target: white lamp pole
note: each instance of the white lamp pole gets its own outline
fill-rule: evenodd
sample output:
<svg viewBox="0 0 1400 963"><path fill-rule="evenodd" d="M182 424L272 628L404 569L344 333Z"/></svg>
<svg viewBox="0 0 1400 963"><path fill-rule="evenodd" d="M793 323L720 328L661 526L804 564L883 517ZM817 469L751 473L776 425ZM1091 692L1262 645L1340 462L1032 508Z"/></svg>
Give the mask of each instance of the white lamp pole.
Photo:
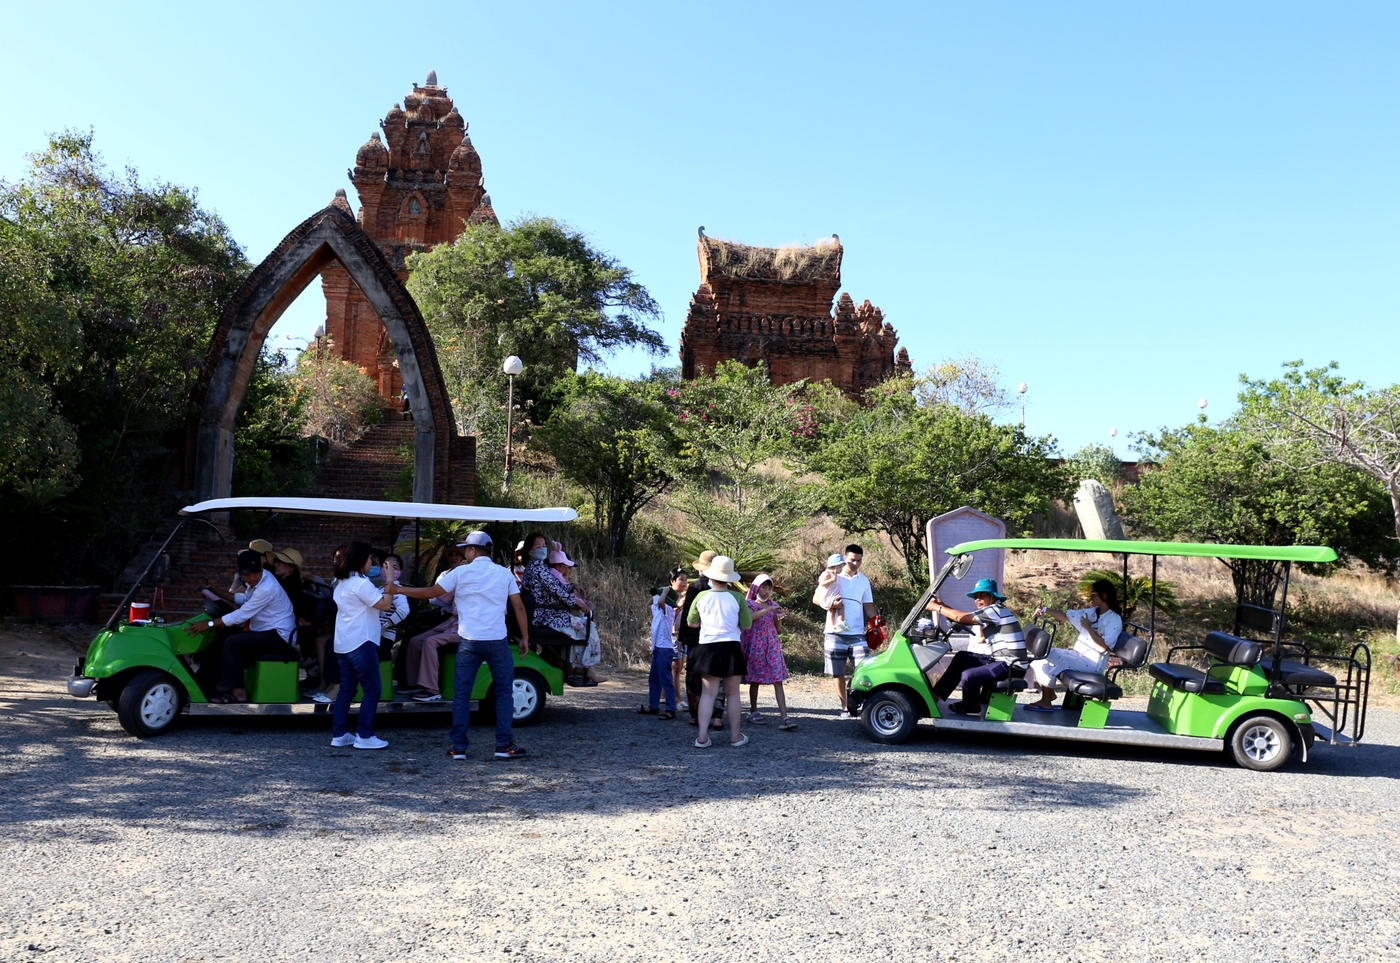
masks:
<svg viewBox="0 0 1400 963"><path fill-rule="evenodd" d="M504 493L509 494L512 474L513 442L513 379L523 371L523 364L520 358L512 355L505 359L501 369L509 378L508 393L507 425L504 482L503 489Z"/></svg>
<svg viewBox="0 0 1400 963"><path fill-rule="evenodd" d="M1021 412L1020 427L1025 428L1025 397L1028 386L1024 381L1018 384L1017 390L1020 396Z"/></svg>
<svg viewBox="0 0 1400 963"><path fill-rule="evenodd" d="M1199 420L1203 425L1206 421L1206 410L1208 403L1206 398L1203 397L1198 400L1197 404L1199 411Z"/></svg>

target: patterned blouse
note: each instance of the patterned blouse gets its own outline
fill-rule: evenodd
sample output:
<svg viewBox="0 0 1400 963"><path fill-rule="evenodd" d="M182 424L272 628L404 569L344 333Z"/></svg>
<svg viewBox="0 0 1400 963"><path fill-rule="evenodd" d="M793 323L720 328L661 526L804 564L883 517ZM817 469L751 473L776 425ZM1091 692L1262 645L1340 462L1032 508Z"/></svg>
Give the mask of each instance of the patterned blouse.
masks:
<svg viewBox="0 0 1400 963"><path fill-rule="evenodd" d="M574 604L574 596L572 591L543 560L532 560L525 565L521 586L522 592L529 598L534 609L531 620L531 625L547 627L567 634L572 627L570 612Z"/></svg>

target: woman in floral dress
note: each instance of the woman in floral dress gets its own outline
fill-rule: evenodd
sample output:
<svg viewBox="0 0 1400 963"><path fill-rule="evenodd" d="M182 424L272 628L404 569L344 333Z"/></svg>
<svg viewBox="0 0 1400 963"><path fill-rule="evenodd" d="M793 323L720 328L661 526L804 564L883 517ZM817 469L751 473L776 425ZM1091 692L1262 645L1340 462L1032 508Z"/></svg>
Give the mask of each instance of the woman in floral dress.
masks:
<svg viewBox="0 0 1400 963"><path fill-rule="evenodd" d="M789 677L782 652L777 623L787 614L773 597L773 580L766 574L760 574L754 580L747 594L747 602L752 614L752 626L741 633L741 643L747 662L745 681L749 683L750 711L749 721L754 724L765 724L766 720L757 710L758 690L761 685L773 685L780 716L778 729L789 732L798 726L788 718L783 682Z"/></svg>

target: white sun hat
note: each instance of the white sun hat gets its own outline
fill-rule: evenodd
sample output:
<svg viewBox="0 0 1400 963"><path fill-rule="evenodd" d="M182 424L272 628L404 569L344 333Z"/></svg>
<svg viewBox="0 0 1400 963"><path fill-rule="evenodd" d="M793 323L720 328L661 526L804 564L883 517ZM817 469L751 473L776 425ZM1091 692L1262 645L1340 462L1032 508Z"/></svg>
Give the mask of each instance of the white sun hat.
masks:
<svg viewBox="0 0 1400 963"><path fill-rule="evenodd" d="M702 574L712 581L724 582L733 584L741 582L741 576L735 571L733 559L726 556L716 555L709 566Z"/></svg>

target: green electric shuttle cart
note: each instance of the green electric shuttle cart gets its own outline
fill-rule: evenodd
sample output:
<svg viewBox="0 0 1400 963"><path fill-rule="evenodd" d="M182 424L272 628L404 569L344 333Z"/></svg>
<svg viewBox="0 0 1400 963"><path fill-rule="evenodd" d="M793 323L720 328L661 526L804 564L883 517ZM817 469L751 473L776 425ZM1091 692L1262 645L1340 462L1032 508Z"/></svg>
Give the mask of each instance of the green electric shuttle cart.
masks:
<svg viewBox="0 0 1400 963"><path fill-rule="evenodd" d="M1323 668L1302 643L1290 640L1284 613L1292 565L1332 563L1338 557L1331 548L1316 546L1284 547L1066 539L997 539L963 543L948 550L949 559L883 650L857 665L850 687L849 705L873 740L896 744L909 738L922 718L932 720L933 728L1091 742L1228 752L1243 767L1264 771L1278 769L1292 757L1304 763L1316 739L1334 745L1356 745L1364 733L1371 660L1368 647L1361 643ZM1127 622L1115 648L1115 665L1104 673L1066 671L1058 677L1065 690L1065 712L1030 713L1016 703L1016 694L1028 687L1022 678L1003 679L977 716L944 715L932 692L941 659L953 649L954 633L940 628L917 628L928 604L947 577L962 578L977 552L1001 549L1110 553L1122 556L1125 583L1130 556L1150 556L1154 587L1159 556L1254 559L1282 564L1279 608L1257 606L1238 599L1232 632L1203 631L1200 639L1170 646L1163 661L1149 661L1156 638L1156 605L1153 597L1145 625ZM1122 672L1145 672L1153 682L1146 712L1115 706L1124 693L1116 679ZM1038 626L1025 630L1031 658L1043 658L1054 636Z"/></svg>
<svg viewBox="0 0 1400 963"><path fill-rule="evenodd" d="M244 675L249 703L213 704L200 680L217 635L213 630L190 636L184 629L189 622L209 619L203 612L177 622L127 621L128 602L150 573L149 566L75 667L66 687L75 698L95 698L115 711L122 726L133 735L146 738L168 732L185 715L269 715L328 712L331 707L300 696L298 659L270 658L250 663ZM383 519L391 525L426 520L459 521L486 525L555 523L573 520L578 515L572 508L519 509L325 498L238 498L212 499L180 510L184 517L152 561L153 567L187 521L235 511ZM565 677L557 658L537 647L523 656L514 645L514 725L530 724L542 715L548 695L562 695ZM380 663L385 681L379 712L440 712L450 710L455 652L443 649L443 702L423 703L392 694L391 662ZM471 692L474 711L493 684L488 667L482 665Z"/></svg>

